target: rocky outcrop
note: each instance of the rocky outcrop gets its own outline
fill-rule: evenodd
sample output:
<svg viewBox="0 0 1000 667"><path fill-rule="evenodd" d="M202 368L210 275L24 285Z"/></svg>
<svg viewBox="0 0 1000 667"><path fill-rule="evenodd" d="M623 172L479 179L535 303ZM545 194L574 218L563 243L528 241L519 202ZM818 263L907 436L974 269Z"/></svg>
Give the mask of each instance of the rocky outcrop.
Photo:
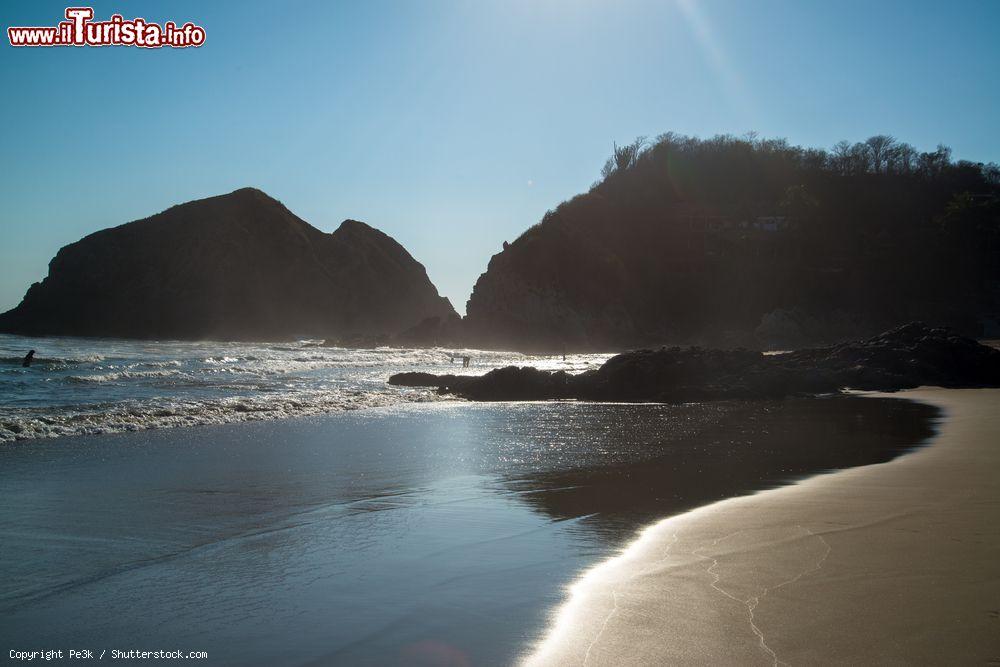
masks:
<svg viewBox="0 0 1000 667"><path fill-rule="evenodd" d="M947 329L912 323L867 340L776 355L746 350L709 350L698 348L667 348L629 352L612 357L598 369L577 375L514 367L498 369L481 376L432 375L424 373L405 373L392 376L389 384L435 387L441 392L476 400L519 400L574 399L605 401L640 401L679 402L737 398L778 398L792 395L835 392L844 389L892 391L924 385L955 387L1000 386L1000 350L987 347Z"/></svg>
<svg viewBox="0 0 1000 667"><path fill-rule="evenodd" d="M467 303L466 327L472 346L546 352L619 350L668 344L785 349L832 343L867 336L918 319L954 327L970 336L982 333L982 317L996 313L1000 301L1000 265L995 260L1000 231L1000 189L982 170L961 161L940 172L848 173L821 151L789 146L787 142L719 137L703 141L667 133L643 150L643 142L619 149L591 190L560 204L491 259ZM974 204L967 192L981 193Z"/></svg>
<svg viewBox="0 0 1000 667"><path fill-rule="evenodd" d="M0 331L30 335L64 335L198 339L276 339L294 337L340 337L394 335L433 317L448 319L457 317L449 302L438 294L422 266L395 240L364 223L347 219L332 233L324 233L298 218L280 203L259 190L247 188L224 195L182 204L143 220L100 231L61 249L50 263L48 277L30 287L19 306L0 316Z"/></svg>
<svg viewBox="0 0 1000 667"><path fill-rule="evenodd" d="M485 273L480 276L467 303L466 332L476 346L540 351L621 349L668 337L663 309L669 305L669 290L658 292L662 298L651 302L648 297L657 287L644 281L641 276L653 276L651 269L664 261L663 249L672 245L662 232L637 220L628 228L636 243L626 250L622 241L622 228L615 223L621 216L614 206L598 194L591 193L566 203L491 259Z"/></svg>

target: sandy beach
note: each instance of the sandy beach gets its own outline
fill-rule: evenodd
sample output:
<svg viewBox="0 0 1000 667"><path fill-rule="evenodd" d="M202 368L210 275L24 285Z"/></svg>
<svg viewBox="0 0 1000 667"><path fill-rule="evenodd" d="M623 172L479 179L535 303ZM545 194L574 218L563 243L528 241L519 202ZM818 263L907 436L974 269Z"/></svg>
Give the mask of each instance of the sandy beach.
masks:
<svg viewBox="0 0 1000 667"><path fill-rule="evenodd" d="M548 633L524 660L527 665L808 664L996 664L1000 659L1000 533L997 522L1000 517L1000 389L952 390L924 388L894 395L939 406L945 414L930 445L895 460L814 477L786 487L722 501L662 521L647 528L621 554L587 571L571 586L566 602L554 613Z"/></svg>

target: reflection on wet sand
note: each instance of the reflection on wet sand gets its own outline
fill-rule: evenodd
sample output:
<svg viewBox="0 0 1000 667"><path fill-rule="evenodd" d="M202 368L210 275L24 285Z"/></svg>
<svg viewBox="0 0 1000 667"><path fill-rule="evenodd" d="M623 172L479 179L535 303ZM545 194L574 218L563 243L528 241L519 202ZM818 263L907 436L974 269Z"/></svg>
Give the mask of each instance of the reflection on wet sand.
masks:
<svg viewBox="0 0 1000 667"><path fill-rule="evenodd" d="M944 416L930 445L884 465L863 466L819 476L760 493L722 500L648 525L623 551L580 574L553 615L543 636L522 659L524 665L690 664L733 665L843 664L988 664L997 656L996 615L989 611L1000 593L996 569L1000 547L996 526L999 488L996 483L1000 431L999 392L994 389L961 390L927 388L905 392L902 397L935 405Z"/></svg>
<svg viewBox="0 0 1000 667"><path fill-rule="evenodd" d="M654 520L724 498L770 488L814 473L887 461L929 439L938 410L931 406L888 398L839 397L727 403L722 406L702 405L676 406L677 411L690 411L683 419L675 413L622 424L622 428L606 434L603 447L630 453L629 460L594 465L582 461L579 467L538 473L509 480L526 502L556 519L586 516L597 532L612 544L628 537L636 528Z"/></svg>
<svg viewBox="0 0 1000 667"><path fill-rule="evenodd" d="M146 649L164 644L208 651L214 664L384 664L450 655L475 664L510 664L543 629L548 612L560 603L565 587L580 571L615 552L642 524L688 507L829 468L887 460L927 436L932 409L899 401L837 398L770 402L650 405L560 403L439 405L294 420L21 443L0 448L0 572L0 644L51 644L55 627L61 643Z"/></svg>

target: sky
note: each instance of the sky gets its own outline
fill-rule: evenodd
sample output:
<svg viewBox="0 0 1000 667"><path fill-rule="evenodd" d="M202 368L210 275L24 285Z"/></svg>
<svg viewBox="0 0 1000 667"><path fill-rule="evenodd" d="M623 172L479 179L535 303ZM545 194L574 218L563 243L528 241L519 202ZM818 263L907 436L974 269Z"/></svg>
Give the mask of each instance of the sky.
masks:
<svg viewBox="0 0 1000 667"><path fill-rule="evenodd" d="M615 143L671 131L704 137L722 133L785 137L793 144L828 148L837 142L888 133L925 151L945 142L957 158L1000 163L1000 2L745 0L475 0L226 2L118 0L92 3L98 21L116 13L160 23L192 21L206 29L205 45L194 49L82 48L13 49L4 34L0 48L0 147L0 312L16 305L30 284L43 278L56 250L94 231L154 214L178 203L252 186L262 189L312 225L330 232L345 218L361 219L391 235L427 268L430 279L460 312L490 257L561 202L590 188ZM2 27L56 25L67 4L27 0L0 4Z"/></svg>

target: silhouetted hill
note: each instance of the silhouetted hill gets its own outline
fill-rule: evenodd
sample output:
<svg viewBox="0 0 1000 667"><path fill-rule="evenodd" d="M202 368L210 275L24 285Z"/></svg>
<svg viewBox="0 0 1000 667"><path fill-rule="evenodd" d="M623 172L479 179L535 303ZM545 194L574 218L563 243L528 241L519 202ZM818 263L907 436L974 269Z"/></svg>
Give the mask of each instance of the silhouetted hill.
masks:
<svg viewBox="0 0 1000 667"><path fill-rule="evenodd" d="M94 233L61 249L50 263L48 277L30 287L20 305L0 317L0 330L11 333L125 337L136 338L274 339L296 336L323 337L394 334L414 326L429 317L452 318L455 314L449 302L438 294L421 265L391 237L361 222L348 220L329 235L302 221L277 201L257 189L247 188L224 195L185 203L148 218Z"/></svg>
<svg viewBox="0 0 1000 667"><path fill-rule="evenodd" d="M792 347L864 336L916 319L953 326L975 336L997 311L1000 279L1000 168L951 160L948 148L924 153L882 135L857 144L839 143L832 152L794 147L781 140L738 139L726 136L705 141L668 134L653 142L617 147L600 180L590 191L558 206L490 261L467 303L466 332L477 345L537 349L617 349L664 343Z"/></svg>

